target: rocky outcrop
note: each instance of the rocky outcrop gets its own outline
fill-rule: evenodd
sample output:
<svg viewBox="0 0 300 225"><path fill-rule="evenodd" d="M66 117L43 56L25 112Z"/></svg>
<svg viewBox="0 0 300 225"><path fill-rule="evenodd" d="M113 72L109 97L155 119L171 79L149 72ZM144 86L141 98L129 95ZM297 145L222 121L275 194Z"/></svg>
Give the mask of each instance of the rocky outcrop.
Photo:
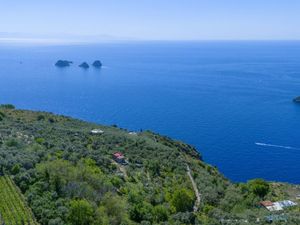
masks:
<svg viewBox="0 0 300 225"><path fill-rule="evenodd" d="M295 98L292 100L296 103L300 103L300 96L299 96Z"/></svg>
<svg viewBox="0 0 300 225"><path fill-rule="evenodd" d="M70 64L74 63L72 61L64 60L58 60L55 64L55 66L60 67L66 67L70 66Z"/></svg>
<svg viewBox="0 0 300 225"><path fill-rule="evenodd" d="M88 63L84 62L80 64L79 67L86 69L90 68L89 67Z"/></svg>
<svg viewBox="0 0 300 225"><path fill-rule="evenodd" d="M98 60L94 61L94 63L92 65L97 68L101 68L102 66L102 64L100 60Z"/></svg>

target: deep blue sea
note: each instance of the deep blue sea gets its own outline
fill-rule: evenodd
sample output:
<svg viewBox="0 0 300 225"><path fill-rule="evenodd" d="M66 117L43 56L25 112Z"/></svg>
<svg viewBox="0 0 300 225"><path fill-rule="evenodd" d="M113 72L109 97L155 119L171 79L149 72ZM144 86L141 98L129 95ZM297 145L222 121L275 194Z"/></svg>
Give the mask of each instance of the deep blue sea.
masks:
<svg viewBox="0 0 300 225"><path fill-rule="evenodd" d="M19 108L49 111L103 124L116 124L121 127L131 130L149 129L192 144L201 152L205 161L218 167L222 173L234 181L245 181L252 178L260 177L270 180L300 183L300 105L293 104L292 99L300 94L300 42L231 42L148 42L110 43L95 45L55 46L42 46L0 45L0 103L12 103ZM86 61L90 63L96 59L103 61L104 67L100 70L92 68L85 70L78 67L79 63ZM59 59L66 59L74 61L74 65L65 69L55 68L54 63Z"/></svg>

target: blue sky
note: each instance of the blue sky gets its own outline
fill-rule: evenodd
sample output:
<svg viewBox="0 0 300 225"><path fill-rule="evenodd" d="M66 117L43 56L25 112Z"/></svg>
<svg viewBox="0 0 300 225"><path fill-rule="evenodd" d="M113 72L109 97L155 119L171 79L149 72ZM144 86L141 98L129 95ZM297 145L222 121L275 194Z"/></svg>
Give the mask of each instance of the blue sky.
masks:
<svg viewBox="0 0 300 225"><path fill-rule="evenodd" d="M0 2L0 38L46 38L59 39L66 38L94 40L111 39L171 40L267 40L295 39L300 40L300 0L169 0L72 0L51 0L47 1L31 0L6 0Z"/></svg>

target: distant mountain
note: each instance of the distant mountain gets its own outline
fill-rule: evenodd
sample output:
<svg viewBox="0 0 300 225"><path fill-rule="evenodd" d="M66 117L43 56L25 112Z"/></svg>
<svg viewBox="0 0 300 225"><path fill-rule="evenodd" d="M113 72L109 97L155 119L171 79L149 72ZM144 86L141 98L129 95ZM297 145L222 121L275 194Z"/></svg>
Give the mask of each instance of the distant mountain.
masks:
<svg viewBox="0 0 300 225"><path fill-rule="evenodd" d="M135 40L134 38L126 37L117 37L110 35L103 34L101 35L88 35L66 34L60 34L62 33L56 34L52 33L48 34L32 34L28 33L8 32L0 32L0 44L1 42L8 43L18 43L41 44L69 44L92 43L107 42L122 41Z"/></svg>

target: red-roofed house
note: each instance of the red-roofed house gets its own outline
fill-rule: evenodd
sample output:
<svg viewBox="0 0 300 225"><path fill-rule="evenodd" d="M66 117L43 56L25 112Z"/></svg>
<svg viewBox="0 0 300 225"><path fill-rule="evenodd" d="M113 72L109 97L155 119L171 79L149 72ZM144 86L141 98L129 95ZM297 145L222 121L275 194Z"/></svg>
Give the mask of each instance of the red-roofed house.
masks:
<svg viewBox="0 0 300 225"><path fill-rule="evenodd" d="M280 202L279 202L263 201L259 203L267 209L267 210L272 211L278 211L283 210L283 208L280 204Z"/></svg>
<svg viewBox="0 0 300 225"><path fill-rule="evenodd" d="M265 207L269 207L274 205L273 202L269 201L264 201L260 202L261 205Z"/></svg>
<svg viewBox="0 0 300 225"><path fill-rule="evenodd" d="M115 152L113 155L113 159L117 162L122 164L125 163L125 159L124 155L120 152Z"/></svg>

